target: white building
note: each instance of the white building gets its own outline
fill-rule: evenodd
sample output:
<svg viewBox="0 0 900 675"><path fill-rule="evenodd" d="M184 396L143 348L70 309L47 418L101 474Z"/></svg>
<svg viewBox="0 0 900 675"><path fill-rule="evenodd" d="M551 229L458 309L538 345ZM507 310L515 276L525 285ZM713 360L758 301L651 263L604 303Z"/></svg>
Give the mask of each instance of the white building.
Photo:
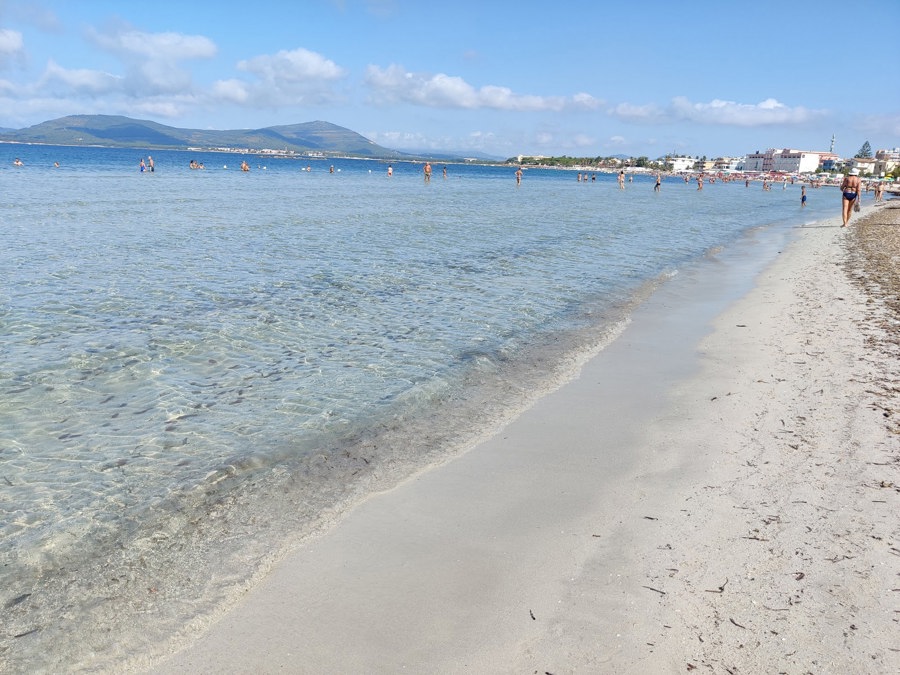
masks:
<svg viewBox="0 0 900 675"><path fill-rule="evenodd" d="M678 172L691 171L698 160L691 157L670 157L665 158L667 162L672 165L672 172Z"/></svg>
<svg viewBox="0 0 900 675"><path fill-rule="evenodd" d="M819 166L822 155L827 153L803 151L785 148L780 150L768 149L764 152L748 153L744 163L743 170L749 172L753 171L766 172L801 173L814 173Z"/></svg>

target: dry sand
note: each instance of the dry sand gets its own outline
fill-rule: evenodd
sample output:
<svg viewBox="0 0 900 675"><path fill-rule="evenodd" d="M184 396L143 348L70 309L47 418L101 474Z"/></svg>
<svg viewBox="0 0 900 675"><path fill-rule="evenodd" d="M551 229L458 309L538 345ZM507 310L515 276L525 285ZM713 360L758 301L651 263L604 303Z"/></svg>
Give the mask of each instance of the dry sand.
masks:
<svg viewBox="0 0 900 675"><path fill-rule="evenodd" d="M844 230L837 219L798 231L796 239L758 279L754 289L717 316L711 334L663 311L639 317L617 341L585 365L579 377L540 401L496 435L455 460L421 474L357 507L343 521L284 560L265 581L188 648L155 665L155 673L685 673L900 673L900 231L900 209L891 204L873 210Z"/></svg>

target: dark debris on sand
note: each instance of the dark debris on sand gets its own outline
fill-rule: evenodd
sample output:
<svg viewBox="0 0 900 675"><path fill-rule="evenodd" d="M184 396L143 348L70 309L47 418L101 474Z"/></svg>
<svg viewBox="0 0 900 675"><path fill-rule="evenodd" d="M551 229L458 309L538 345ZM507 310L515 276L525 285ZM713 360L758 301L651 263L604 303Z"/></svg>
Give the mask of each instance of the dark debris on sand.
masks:
<svg viewBox="0 0 900 675"><path fill-rule="evenodd" d="M864 328L870 346L885 354L893 367L885 369L878 381L871 383L880 390L876 405L883 410L890 429L900 435L900 200L892 200L878 207L855 222L851 221L847 241L847 271L853 281L861 286L868 295L869 312Z"/></svg>

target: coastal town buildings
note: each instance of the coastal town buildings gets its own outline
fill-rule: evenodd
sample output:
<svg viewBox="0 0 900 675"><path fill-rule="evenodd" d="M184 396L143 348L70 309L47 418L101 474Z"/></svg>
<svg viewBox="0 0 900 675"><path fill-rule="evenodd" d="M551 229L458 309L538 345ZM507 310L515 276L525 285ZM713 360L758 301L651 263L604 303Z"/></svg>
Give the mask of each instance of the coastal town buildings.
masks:
<svg viewBox="0 0 900 675"><path fill-rule="evenodd" d="M875 168L876 160L872 158L856 158L856 157L846 161L845 168L847 170L858 169L860 176L871 176L875 175Z"/></svg>
<svg viewBox="0 0 900 675"><path fill-rule="evenodd" d="M770 148L763 151L752 152L743 157L720 157L714 160L709 160L688 156L668 156L664 159L673 172L729 172L803 174L814 173L818 171L843 173L856 168L861 175L875 178L888 176L900 166L900 148L876 150L874 158L843 158L832 151L810 151L787 148Z"/></svg>
<svg viewBox="0 0 900 675"><path fill-rule="evenodd" d="M879 177L892 173L897 166L900 165L900 147L890 149L880 149L875 152L874 163L872 167L873 175Z"/></svg>
<svg viewBox="0 0 900 675"><path fill-rule="evenodd" d="M839 158L831 152L812 152L785 148L783 149L768 149L763 152L757 151L746 156L743 166L744 171L799 173L811 173L816 171L825 160Z"/></svg>
<svg viewBox="0 0 900 675"><path fill-rule="evenodd" d="M715 160L714 165L714 171L740 171L744 163L744 157L720 157Z"/></svg>
<svg viewBox="0 0 900 675"><path fill-rule="evenodd" d="M845 170L857 169L862 176L869 176L879 178L891 173L900 165L900 148L895 148L891 149L881 149L876 151L874 158L869 158L855 157L844 162L841 168Z"/></svg>

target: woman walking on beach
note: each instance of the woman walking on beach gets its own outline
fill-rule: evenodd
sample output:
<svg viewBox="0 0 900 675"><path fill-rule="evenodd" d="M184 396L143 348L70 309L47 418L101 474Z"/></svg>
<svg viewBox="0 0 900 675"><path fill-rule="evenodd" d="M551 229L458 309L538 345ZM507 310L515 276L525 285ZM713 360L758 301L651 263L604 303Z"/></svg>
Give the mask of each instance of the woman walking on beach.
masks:
<svg viewBox="0 0 900 675"><path fill-rule="evenodd" d="M844 178L841 184L840 188L842 192L842 216L843 222L842 227L846 227L851 215L852 209L855 203L860 198L860 187L859 170L854 168Z"/></svg>

